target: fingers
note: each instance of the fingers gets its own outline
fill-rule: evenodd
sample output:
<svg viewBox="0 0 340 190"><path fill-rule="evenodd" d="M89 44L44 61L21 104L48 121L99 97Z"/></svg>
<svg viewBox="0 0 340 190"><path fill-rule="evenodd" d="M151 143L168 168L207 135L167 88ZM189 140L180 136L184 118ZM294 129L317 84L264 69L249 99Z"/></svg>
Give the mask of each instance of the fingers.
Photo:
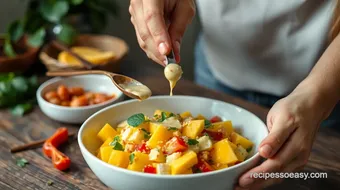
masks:
<svg viewBox="0 0 340 190"><path fill-rule="evenodd" d="M163 55L167 55L169 52L171 48L171 43L164 17L164 1L156 0L145 0L143 1L144 19L145 21L149 31L160 54Z"/></svg>
<svg viewBox="0 0 340 190"><path fill-rule="evenodd" d="M177 63L178 62L180 62L180 45L182 41L182 39L188 25L192 20L195 14L195 5L193 1L179 1L172 15L171 22L169 29L170 38L171 38L175 55Z"/></svg>
<svg viewBox="0 0 340 190"><path fill-rule="evenodd" d="M266 157L264 158L269 158L276 154L288 138L295 130L297 128L295 120L295 118L289 114L283 114L283 113L278 116L272 121L268 121L273 123L272 124L271 130L268 136L261 142L259 150L261 156Z"/></svg>

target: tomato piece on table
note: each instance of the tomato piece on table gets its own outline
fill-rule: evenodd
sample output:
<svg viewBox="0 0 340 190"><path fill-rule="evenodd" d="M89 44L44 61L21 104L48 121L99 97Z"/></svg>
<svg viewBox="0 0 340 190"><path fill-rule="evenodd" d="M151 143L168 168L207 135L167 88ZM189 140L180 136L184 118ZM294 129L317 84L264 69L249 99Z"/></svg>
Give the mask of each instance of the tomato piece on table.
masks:
<svg viewBox="0 0 340 190"><path fill-rule="evenodd" d="M156 168L151 165L148 165L144 167L144 173L149 173L154 174L158 173L156 171Z"/></svg>
<svg viewBox="0 0 340 190"><path fill-rule="evenodd" d="M212 123L221 122L222 120L219 116L215 116L211 118L210 121Z"/></svg>
<svg viewBox="0 0 340 190"><path fill-rule="evenodd" d="M174 137L167 142L166 143L164 147L165 147L165 153L167 154L171 154L177 152L185 152L183 151L187 150L188 146L184 140L181 138L176 136Z"/></svg>

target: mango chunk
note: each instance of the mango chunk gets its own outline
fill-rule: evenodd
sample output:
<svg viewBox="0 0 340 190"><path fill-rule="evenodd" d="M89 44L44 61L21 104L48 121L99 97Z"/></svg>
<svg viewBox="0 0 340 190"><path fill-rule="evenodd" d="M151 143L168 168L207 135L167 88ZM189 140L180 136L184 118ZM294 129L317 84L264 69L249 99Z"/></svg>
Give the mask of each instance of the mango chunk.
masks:
<svg viewBox="0 0 340 190"><path fill-rule="evenodd" d="M223 168L228 168L228 165L226 164L215 164L217 165L213 165L213 168L216 170L225 169Z"/></svg>
<svg viewBox="0 0 340 190"><path fill-rule="evenodd" d="M110 146L110 144L113 140L114 139L110 137L108 138L107 138L103 144L102 143L101 147Z"/></svg>
<svg viewBox="0 0 340 190"><path fill-rule="evenodd" d="M219 132L223 133L225 137L229 137L232 133L233 131L232 122L230 121L222 121L224 122L220 122L212 123L212 126L206 129L209 131L214 132Z"/></svg>
<svg viewBox="0 0 340 190"><path fill-rule="evenodd" d="M105 142L107 138L111 137L112 138L118 134L116 130L113 128L107 123L99 132L97 135L97 137L103 141L104 142Z"/></svg>
<svg viewBox="0 0 340 190"><path fill-rule="evenodd" d="M153 163L149 159L149 158L148 154L146 154L138 152L135 152L131 154L133 155L128 156L130 161L127 169L135 171L143 172L145 166Z"/></svg>
<svg viewBox="0 0 340 190"><path fill-rule="evenodd" d="M180 174L184 173L190 169L196 164L198 163L197 154L193 151L190 150L186 152L181 157L173 161L170 166L171 166L171 174L173 175Z"/></svg>
<svg viewBox="0 0 340 190"><path fill-rule="evenodd" d="M108 162L111 154L113 150L114 149L110 146L105 146L100 148L100 154L99 152L100 156L100 159L105 162Z"/></svg>
<svg viewBox="0 0 340 190"><path fill-rule="evenodd" d="M252 148L253 144L253 142L252 142L246 138L242 136L235 132L234 131L231 135L231 142L232 142L237 145L239 144L240 145L245 149L247 150L248 149Z"/></svg>
<svg viewBox="0 0 340 190"><path fill-rule="evenodd" d="M192 117L192 116L191 112L187 111L185 112L184 112L180 114L181 118L186 119L184 118Z"/></svg>
<svg viewBox="0 0 340 190"><path fill-rule="evenodd" d="M238 161L238 159L233 150L233 146L231 142L227 139L223 139L214 144L211 153L212 161L216 164L233 164Z"/></svg>
<svg viewBox="0 0 340 190"><path fill-rule="evenodd" d="M182 133L183 135L188 137L192 139L196 139L197 136L201 133L202 133L202 132L204 128L204 120L192 120L188 123L189 124L183 127L183 131Z"/></svg>
<svg viewBox="0 0 340 190"><path fill-rule="evenodd" d="M163 111L165 113L168 118L169 116L171 113L171 112L163 110L155 110L154 115L155 117L156 115L161 116L162 114Z"/></svg>
<svg viewBox="0 0 340 190"><path fill-rule="evenodd" d="M149 132L152 134L156 131L157 127L161 125L160 123L150 122L149 127Z"/></svg>
<svg viewBox="0 0 340 190"><path fill-rule="evenodd" d="M153 149L154 147L155 149L158 145L162 145L166 143L172 136L173 132L168 130L168 128L161 125L159 125L152 135L150 139L147 142L147 146Z"/></svg>
<svg viewBox="0 0 340 190"><path fill-rule="evenodd" d="M207 118L200 114L198 114L196 118L198 120L206 120Z"/></svg>
<svg viewBox="0 0 340 190"><path fill-rule="evenodd" d="M127 152L120 151L116 150L112 150L110 157L108 161L109 164L119 167L123 168L127 168L129 164L129 153Z"/></svg>
<svg viewBox="0 0 340 190"><path fill-rule="evenodd" d="M189 169L182 173L183 174L193 174L193 172L191 168L189 168Z"/></svg>

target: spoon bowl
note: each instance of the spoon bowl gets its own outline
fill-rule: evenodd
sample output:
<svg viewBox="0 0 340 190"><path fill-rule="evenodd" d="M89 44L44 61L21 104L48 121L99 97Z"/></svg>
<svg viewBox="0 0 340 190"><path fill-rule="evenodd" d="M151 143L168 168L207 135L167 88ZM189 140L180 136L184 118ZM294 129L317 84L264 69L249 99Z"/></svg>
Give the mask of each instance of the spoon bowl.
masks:
<svg viewBox="0 0 340 190"><path fill-rule="evenodd" d="M114 85L120 90L127 96L131 98L140 100L140 101L144 100L148 98L152 95L151 91L147 86L136 80L130 77L124 75L98 70L90 70L86 71L65 71L47 72L46 75L49 76L58 76L62 77L71 76L81 75L94 74L99 74L104 75L110 78Z"/></svg>

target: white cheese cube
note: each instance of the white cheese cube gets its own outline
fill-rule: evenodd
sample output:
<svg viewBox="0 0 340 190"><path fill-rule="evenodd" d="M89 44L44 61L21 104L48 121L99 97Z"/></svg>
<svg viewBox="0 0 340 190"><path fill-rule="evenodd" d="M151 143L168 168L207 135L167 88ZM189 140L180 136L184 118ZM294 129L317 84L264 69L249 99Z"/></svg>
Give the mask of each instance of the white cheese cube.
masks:
<svg viewBox="0 0 340 190"><path fill-rule="evenodd" d="M128 126L127 120L123 121L116 126L119 128L123 128L127 126Z"/></svg>
<svg viewBox="0 0 340 190"><path fill-rule="evenodd" d="M170 170L171 170L169 165L167 164L162 163L160 164L156 164L156 168L157 174L161 174L163 175L170 174Z"/></svg>
<svg viewBox="0 0 340 190"><path fill-rule="evenodd" d="M199 151L201 151L208 150L212 148L212 142L208 136L204 136L200 137L197 141L200 143L198 143Z"/></svg>
<svg viewBox="0 0 340 190"><path fill-rule="evenodd" d="M127 141L132 133L133 132L132 128L128 127L126 128L125 129L122 133L122 139L123 141Z"/></svg>
<svg viewBox="0 0 340 190"><path fill-rule="evenodd" d="M171 165L172 162L180 157L182 154L181 152L178 152L174 153L166 157L166 163L170 165Z"/></svg>
<svg viewBox="0 0 340 190"><path fill-rule="evenodd" d="M142 142L144 139L144 134L142 130L138 129L136 129L129 138L128 141L131 142L138 144Z"/></svg>
<svg viewBox="0 0 340 190"><path fill-rule="evenodd" d="M199 146L198 145L198 144L194 145L190 145L189 147L189 150L191 150L195 152L196 153L198 153L200 150Z"/></svg>
<svg viewBox="0 0 340 190"><path fill-rule="evenodd" d="M159 158L160 154L159 150L156 148L153 149L152 148L149 154L149 160L154 161L155 161Z"/></svg>
<svg viewBox="0 0 340 190"><path fill-rule="evenodd" d="M161 123L164 125L169 128L172 128L181 129L182 126L179 120L174 117L171 117L166 119Z"/></svg>

